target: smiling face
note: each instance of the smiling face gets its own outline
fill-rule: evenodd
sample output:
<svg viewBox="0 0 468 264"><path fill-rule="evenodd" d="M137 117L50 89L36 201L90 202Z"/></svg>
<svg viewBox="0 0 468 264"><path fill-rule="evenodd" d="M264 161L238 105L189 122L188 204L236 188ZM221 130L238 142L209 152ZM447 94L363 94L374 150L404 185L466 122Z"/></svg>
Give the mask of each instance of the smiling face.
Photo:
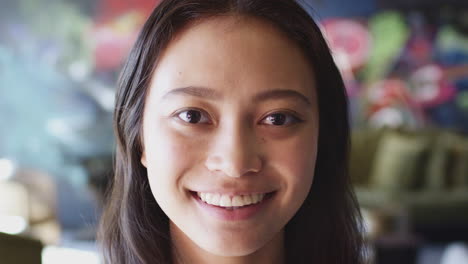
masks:
<svg viewBox="0 0 468 264"><path fill-rule="evenodd" d="M173 39L162 55L153 76L144 111L142 164L147 168L150 187L157 202L170 220L171 232L175 245L185 250L198 251L197 255L210 254L221 256L245 256L273 248L273 244L282 246L283 229L302 204L311 188L317 152L318 117L314 77L312 68L299 47L278 30L266 22L250 18L237 18L229 16L210 19L190 26Z"/></svg>

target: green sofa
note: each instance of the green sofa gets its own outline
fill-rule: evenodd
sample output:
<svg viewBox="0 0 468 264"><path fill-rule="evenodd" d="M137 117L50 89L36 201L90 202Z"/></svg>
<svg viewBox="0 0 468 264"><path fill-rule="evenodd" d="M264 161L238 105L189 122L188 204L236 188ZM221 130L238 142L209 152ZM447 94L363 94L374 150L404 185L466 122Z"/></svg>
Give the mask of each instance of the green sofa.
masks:
<svg viewBox="0 0 468 264"><path fill-rule="evenodd" d="M427 227L444 231L456 226L468 231L468 137L453 132L433 129L416 131L401 128L395 129L388 128L374 129L354 129L352 133L349 169L358 200L362 208L383 212L394 217L394 222L405 223L405 231L412 231ZM468 232L461 239L468 239Z"/></svg>

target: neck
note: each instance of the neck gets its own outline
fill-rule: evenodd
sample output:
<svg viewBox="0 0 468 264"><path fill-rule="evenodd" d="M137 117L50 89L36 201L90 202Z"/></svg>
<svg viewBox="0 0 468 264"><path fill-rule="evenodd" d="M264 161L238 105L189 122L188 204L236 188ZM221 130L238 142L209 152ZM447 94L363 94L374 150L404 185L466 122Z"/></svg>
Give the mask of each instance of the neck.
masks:
<svg viewBox="0 0 468 264"><path fill-rule="evenodd" d="M173 243L172 255L173 255L173 264L190 264L194 263L215 264L285 264L284 234L283 230L274 236L273 239L261 248L251 254L243 256L238 256L230 257L215 255L201 248L190 240L181 230L171 224L171 235Z"/></svg>

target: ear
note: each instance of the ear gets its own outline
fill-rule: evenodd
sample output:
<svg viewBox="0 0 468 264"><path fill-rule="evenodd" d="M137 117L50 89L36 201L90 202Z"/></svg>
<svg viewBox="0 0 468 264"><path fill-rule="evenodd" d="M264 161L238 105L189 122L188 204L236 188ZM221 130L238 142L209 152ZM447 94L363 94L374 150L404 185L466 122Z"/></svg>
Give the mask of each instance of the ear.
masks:
<svg viewBox="0 0 468 264"><path fill-rule="evenodd" d="M145 167L147 167L146 154L144 150L141 157L141 161L140 159L142 165Z"/></svg>

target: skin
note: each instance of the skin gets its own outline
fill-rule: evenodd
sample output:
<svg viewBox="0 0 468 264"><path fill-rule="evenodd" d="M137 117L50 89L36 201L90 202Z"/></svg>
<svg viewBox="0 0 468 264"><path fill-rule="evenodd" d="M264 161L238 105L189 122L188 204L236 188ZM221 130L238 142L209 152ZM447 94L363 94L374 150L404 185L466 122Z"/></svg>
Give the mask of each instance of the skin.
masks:
<svg viewBox="0 0 468 264"><path fill-rule="evenodd" d="M143 141L144 149L141 162L147 168L150 187L157 202L170 220L170 231L174 246L173 252L177 263L284 263L284 227L302 205L312 185L317 151L318 117L314 77L312 67L298 46L269 23L253 18L226 16L202 21L189 26L170 42L156 68L146 100L143 125ZM264 208L252 217L244 220L228 221L214 218L198 207L190 191L221 192L275 192ZM189 109L195 109L201 115L199 121L187 117ZM201 87L205 89L180 89L185 87ZM289 92L278 92L271 94L275 90L289 90Z"/></svg>

